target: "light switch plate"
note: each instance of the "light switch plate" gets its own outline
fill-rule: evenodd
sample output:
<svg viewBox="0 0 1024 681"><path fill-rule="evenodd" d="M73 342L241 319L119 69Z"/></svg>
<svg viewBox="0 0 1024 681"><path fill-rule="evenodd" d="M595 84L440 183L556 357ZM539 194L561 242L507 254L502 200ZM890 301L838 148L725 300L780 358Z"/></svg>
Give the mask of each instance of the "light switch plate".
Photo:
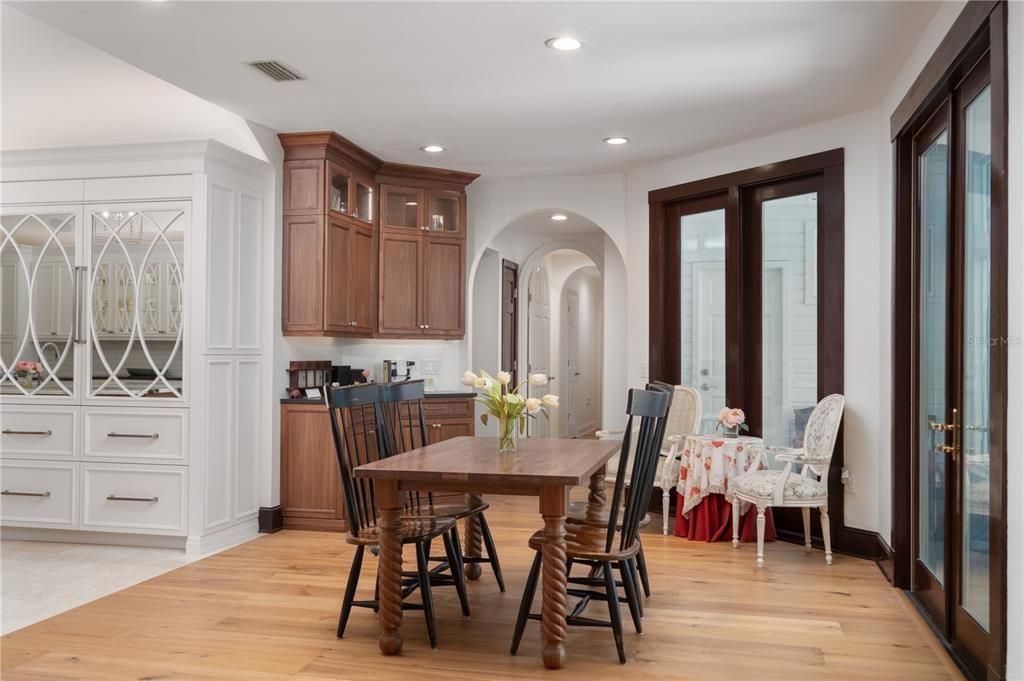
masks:
<svg viewBox="0 0 1024 681"><path fill-rule="evenodd" d="M421 374L425 376L428 375L439 375L439 360L421 360L419 364L421 370Z"/></svg>

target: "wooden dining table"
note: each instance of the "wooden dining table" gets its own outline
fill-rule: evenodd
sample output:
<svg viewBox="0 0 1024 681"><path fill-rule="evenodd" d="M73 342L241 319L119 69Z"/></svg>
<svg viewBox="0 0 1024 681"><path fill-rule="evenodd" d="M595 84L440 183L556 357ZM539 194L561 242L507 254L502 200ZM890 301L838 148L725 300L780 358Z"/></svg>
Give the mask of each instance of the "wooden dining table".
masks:
<svg viewBox="0 0 1024 681"><path fill-rule="evenodd" d="M614 441L534 438L520 440L516 452L498 453L498 438L476 437L458 437L357 467L354 471L356 477L373 479L380 519L379 596L380 648L385 655L396 655L402 650L402 550L401 521L403 492L414 490L480 495L489 493L538 497L545 539L542 555L542 608L543 662L549 668L561 668L566 660L565 640L568 605L566 562L565 520L570 488L585 484L589 486L587 515L597 519L605 500L604 480L606 463L618 450L621 444ZM479 540L474 542L472 535L479 529L467 527L467 555L479 550Z"/></svg>

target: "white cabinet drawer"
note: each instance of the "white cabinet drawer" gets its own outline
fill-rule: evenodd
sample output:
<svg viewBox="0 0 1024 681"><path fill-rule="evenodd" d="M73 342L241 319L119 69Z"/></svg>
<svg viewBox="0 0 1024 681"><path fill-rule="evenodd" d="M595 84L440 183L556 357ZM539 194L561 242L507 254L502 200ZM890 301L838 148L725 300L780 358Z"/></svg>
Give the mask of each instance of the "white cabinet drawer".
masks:
<svg viewBox="0 0 1024 681"><path fill-rule="evenodd" d="M104 531L167 534L186 534L186 497L187 487L186 468L173 466L125 466L98 464L82 464L83 509L81 528Z"/></svg>
<svg viewBox="0 0 1024 681"><path fill-rule="evenodd" d="M76 526L77 515L78 465L73 463L54 462L14 461L7 460L0 464L0 523L11 526L50 527L55 528L72 528Z"/></svg>
<svg viewBox="0 0 1024 681"><path fill-rule="evenodd" d="M23 458L72 459L75 454L77 436L78 410L74 407L34 407L4 406L0 413L0 455L4 458Z"/></svg>
<svg viewBox="0 0 1024 681"><path fill-rule="evenodd" d="M187 436L187 410L149 409L87 408L84 413L85 429L83 459L98 461L120 461L144 463L163 463L180 464L185 463Z"/></svg>

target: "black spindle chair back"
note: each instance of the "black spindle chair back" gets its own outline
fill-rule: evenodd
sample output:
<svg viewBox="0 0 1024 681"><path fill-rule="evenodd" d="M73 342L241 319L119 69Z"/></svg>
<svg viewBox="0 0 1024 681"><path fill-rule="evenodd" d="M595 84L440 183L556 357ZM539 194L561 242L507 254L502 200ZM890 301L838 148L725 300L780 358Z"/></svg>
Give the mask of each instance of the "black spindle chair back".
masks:
<svg viewBox="0 0 1024 681"><path fill-rule="evenodd" d="M374 426L374 406L379 400L379 387L376 383L341 387L327 387L325 399L330 417L349 530L356 537L377 526L377 510L372 480L354 477L353 470L357 467L377 460L380 447L378 430Z"/></svg>
<svg viewBox="0 0 1024 681"><path fill-rule="evenodd" d="M425 389L423 380L416 380L397 383L380 385L380 397L375 407L377 429L381 436L381 459L396 455L427 445L427 434L424 410ZM418 507L421 502L421 493L416 491L409 493L409 503ZM432 494L426 493L422 501L432 505Z"/></svg>
<svg viewBox="0 0 1024 681"><path fill-rule="evenodd" d="M671 393L666 393L663 389L655 387L651 390L630 389L627 407L628 418L624 434L608 521L605 550L609 552L613 550L618 523L620 503L625 495L621 529L618 549L624 550L630 547L636 539L640 523L644 516L649 503L665 428L666 417L671 399ZM628 453L634 436L636 443L632 464L629 495L625 491L626 470L629 463Z"/></svg>

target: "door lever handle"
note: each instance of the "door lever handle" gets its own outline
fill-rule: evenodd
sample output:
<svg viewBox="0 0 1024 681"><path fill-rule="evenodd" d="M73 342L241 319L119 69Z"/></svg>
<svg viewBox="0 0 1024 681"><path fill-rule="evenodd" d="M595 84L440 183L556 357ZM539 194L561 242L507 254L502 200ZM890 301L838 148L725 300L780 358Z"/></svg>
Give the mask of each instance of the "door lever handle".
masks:
<svg viewBox="0 0 1024 681"><path fill-rule="evenodd" d="M700 387L702 391L706 391L713 390L717 389L717 386L711 385L705 382Z"/></svg>

